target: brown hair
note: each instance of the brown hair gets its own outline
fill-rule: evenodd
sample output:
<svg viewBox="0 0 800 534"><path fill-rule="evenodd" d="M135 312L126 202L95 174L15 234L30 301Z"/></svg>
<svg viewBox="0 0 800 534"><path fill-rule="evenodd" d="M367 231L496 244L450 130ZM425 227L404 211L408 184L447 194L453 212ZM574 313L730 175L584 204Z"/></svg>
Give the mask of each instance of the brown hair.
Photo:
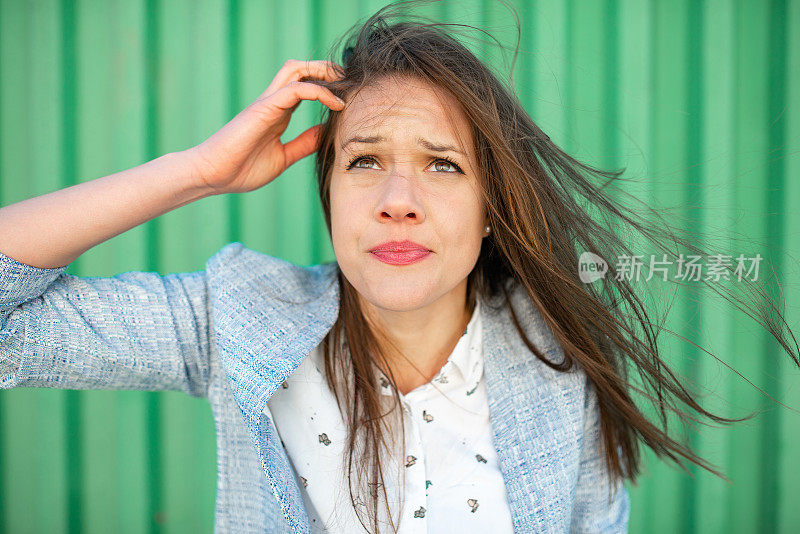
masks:
<svg viewBox="0 0 800 534"><path fill-rule="evenodd" d="M684 468L680 456L728 480L700 457L649 421L632 400L630 391L640 392L654 404L666 429L668 409L679 415L684 423L695 419L678 408L676 400L718 423L745 421L717 416L702 408L658 353L657 333L664 327L652 323L640 296L625 276L618 277L612 258L634 255L618 231L637 232L660 252L674 258L680 252L703 253L650 208L644 208L652 220L621 204L623 189L611 194L623 171L606 171L584 164L565 153L537 126L513 94L484 63L452 36L462 25L441 24L414 17L405 10L409 2L389 4L344 36L343 77L335 82L316 81L344 99L387 76L411 76L448 91L456 99L472 127L481 187L493 233L484 240L477 263L468 277L468 306L471 310L477 293L484 301L501 295L510 308L515 327L531 352L554 370L569 371L577 363L585 372L597 394L607 467L612 476L635 481L640 468L639 438L661 458L665 456ZM396 350L379 330L370 325L360 308L357 292L339 271L341 313L323 342L327 378L348 427L349 439L346 450L351 499L364 529L378 531L379 503L386 498L380 451L388 446L387 414L382 412L375 372L376 362L392 376L385 353ZM751 290L751 303L714 280L701 281L762 324L799 366L797 343L782 314L763 290L746 281L742 285ZM562 364L551 363L526 337L509 300L509 289L522 286L563 348L565 358ZM319 193L329 234L331 230L329 187L335 156L334 142L341 114L325 107L315 164ZM581 248L605 259L610 270L600 283L582 284L576 269ZM636 371L647 389L640 389L627 380L630 368ZM367 499L358 499L359 481L368 485ZM366 504L366 510L356 505L357 499Z"/></svg>

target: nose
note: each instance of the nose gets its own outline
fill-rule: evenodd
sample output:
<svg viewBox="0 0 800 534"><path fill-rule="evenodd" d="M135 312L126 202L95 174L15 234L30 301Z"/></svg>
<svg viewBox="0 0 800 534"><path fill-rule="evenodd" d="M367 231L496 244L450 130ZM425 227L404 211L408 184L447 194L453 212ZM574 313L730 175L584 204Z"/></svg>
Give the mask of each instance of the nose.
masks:
<svg viewBox="0 0 800 534"><path fill-rule="evenodd" d="M387 176L380 198L375 208L375 216L379 222L384 223L395 221L399 222L422 223L425 217L423 208L415 194L413 181L397 172L393 172Z"/></svg>

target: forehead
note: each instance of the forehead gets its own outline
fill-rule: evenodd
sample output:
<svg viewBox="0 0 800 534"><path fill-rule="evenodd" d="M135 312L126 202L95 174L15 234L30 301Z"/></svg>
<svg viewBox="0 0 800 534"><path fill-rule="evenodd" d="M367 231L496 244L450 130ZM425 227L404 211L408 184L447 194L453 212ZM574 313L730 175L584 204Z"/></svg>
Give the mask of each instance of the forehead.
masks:
<svg viewBox="0 0 800 534"><path fill-rule="evenodd" d="M454 144L465 153L472 152L472 141L470 124L455 98L449 93L436 87L421 79L410 77L388 77L364 87L348 99L347 106L342 113L336 133L337 146L353 136L376 136L397 141L404 136L415 139L420 136L433 137L444 144Z"/></svg>

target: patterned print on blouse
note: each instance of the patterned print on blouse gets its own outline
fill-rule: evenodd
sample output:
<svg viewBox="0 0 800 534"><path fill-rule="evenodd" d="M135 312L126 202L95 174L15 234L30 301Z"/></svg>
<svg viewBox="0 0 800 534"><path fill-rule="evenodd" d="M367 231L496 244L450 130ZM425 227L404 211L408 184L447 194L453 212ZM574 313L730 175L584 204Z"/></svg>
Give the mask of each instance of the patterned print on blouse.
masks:
<svg viewBox="0 0 800 534"><path fill-rule="evenodd" d="M400 497L408 506L403 513L408 520L400 533L474 531L511 534L513 530L502 476L492 444L483 368L480 316L476 313L445 364L431 381L406 394L399 394L406 431L404 448L399 463L408 468L390 475L382 485L391 496L400 489ZM275 394L270 402L283 445L295 465L308 475L309 479L297 475L300 489L307 502L312 534L347 534L361 529L355 513L367 506L358 494L351 503L346 483L329 480L327 474L346 469L342 462L346 431L336 404L323 376L324 357L318 346ZM393 403L395 389L388 377L376 368L375 383L384 401ZM379 490L378 482L368 482L368 495ZM398 481L404 477L410 482L405 487ZM326 476L321 485L315 477Z"/></svg>

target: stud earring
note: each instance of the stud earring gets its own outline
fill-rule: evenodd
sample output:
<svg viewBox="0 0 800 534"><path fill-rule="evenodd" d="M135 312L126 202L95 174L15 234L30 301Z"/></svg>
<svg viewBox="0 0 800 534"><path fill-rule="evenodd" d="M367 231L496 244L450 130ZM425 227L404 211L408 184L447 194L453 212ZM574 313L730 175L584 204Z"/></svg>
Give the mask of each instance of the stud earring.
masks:
<svg viewBox="0 0 800 534"><path fill-rule="evenodd" d="M491 231L491 227L487 225L484 229L485 233L489 234Z"/></svg>

